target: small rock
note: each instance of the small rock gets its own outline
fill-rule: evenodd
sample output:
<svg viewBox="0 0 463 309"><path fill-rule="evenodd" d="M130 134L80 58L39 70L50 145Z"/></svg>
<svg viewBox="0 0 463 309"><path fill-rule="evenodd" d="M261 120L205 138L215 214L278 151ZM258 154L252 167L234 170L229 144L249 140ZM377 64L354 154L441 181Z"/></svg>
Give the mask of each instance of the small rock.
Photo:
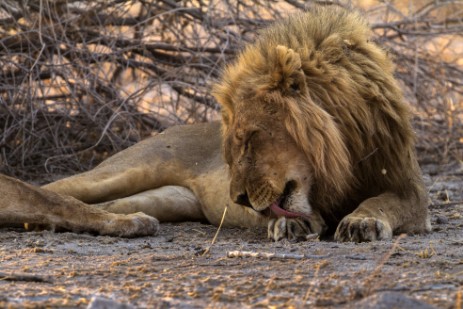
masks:
<svg viewBox="0 0 463 309"><path fill-rule="evenodd" d="M126 304L120 303L114 300L108 299L98 296L93 296L91 299L87 309L135 309L135 307L129 304Z"/></svg>
<svg viewBox="0 0 463 309"><path fill-rule="evenodd" d="M449 220L446 216L442 215L437 215L436 218L436 224L448 224Z"/></svg>
<svg viewBox="0 0 463 309"><path fill-rule="evenodd" d="M445 201L449 201L449 199L448 192L446 191L440 191L439 193L438 191L437 198L440 200Z"/></svg>
<svg viewBox="0 0 463 309"><path fill-rule="evenodd" d="M416 309L435 309L437 308L426 303L415 299L403 294L396 292L381 292L383 293L374 294L367 297L357 302L353 308L364 309L387 309L391 308L400 309L407 309L411 308Z"/></svg>

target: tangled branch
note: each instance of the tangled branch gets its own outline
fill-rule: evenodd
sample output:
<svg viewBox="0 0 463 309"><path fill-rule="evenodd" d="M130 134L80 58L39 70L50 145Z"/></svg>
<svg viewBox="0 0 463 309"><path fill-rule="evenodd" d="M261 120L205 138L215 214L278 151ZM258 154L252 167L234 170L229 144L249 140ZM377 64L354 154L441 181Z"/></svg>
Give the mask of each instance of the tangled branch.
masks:
<svg viewBox="0 0 463 309"><path fill-rule="evenodd" d="M179 0L31 0L25 1L5 0L0 3L0 172L26 179L43 179L43 175L67 174L89 169L109 155L129 146L143 138L170 125L206 121L218 118L218 106L210 94L210 85L219 76L220 68L238 52L245 42L252 40L257 30L275 19L282 18L292 11L301 10L314 2L292 0L278 1L216 0L211 1ZM398 77L402 82L408 98L416 108L416 123L420 136L418 147L434 161L461 155L461 129L462 65L446 54L463 33L462 1L431 1L407 13L389 3L384 3L366 10L377 41L388 49L398 65ZM344 0L340 5L349 6Z"/></svg>

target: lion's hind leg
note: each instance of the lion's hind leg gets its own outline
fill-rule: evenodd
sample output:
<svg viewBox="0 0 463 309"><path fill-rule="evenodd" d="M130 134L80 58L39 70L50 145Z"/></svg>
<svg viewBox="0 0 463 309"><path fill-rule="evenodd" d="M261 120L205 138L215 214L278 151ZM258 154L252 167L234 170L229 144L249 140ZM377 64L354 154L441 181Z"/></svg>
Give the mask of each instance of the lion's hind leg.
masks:
<svg viewBox="0 0 463 309"><path fill-rule="evenodd" d="M165 186L155 189L149 190L126 197L107 202L96 204L94 206L112 213L125 214L129 214L138 212L142 212L156 218L161 222L196 221L205 221L206 219L202 211L200 203L191 190L181 186Z"/></svg>
<svg viewBox="0 0 463 309"><path fill-rule="evenodd" d="M127 168L122 166L108 166L96 167L95 169L59 180L43 186L42 188L55 192L73 197L79 200L90 204L97 203L131 195L144 190L146 187L152 185L147 181L146 170L144 166Z"/></svg>
<svg viewBox="0 0 463 309"><path fill-rule="evenodd" d="M378 196L363 201L356 210L342 219L337 228L335 235L335 240L340 241L352 241L357 242L392 239L393 233L422 233L430 231L430 222L426 202L424 198L412 197L406 199L400 198L395 194L391 193L385 193Z"/></svg>
<svg viewBox="0 0 463 309"><path fill-rule="evenodd" d="M16 179L2 175L0 175L0 224L21 224L28 223L56 227L75 232L86 232L95 233L103 235L129 237L152 235L158 231L159 225L156 219L142 213L136 213L128 215L113 214L86 204L74 198L33 186Z"/></svg>

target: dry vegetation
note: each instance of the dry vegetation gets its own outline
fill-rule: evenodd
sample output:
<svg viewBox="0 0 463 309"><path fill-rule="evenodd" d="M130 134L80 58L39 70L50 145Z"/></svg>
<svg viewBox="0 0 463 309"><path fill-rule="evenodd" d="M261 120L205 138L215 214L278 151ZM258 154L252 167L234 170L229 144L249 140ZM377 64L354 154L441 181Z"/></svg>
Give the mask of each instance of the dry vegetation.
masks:
<svg viewBox="0 0 463 309"><path fill-rule="evenodd" d="M207 121L218 117L218 106L209 93L211 83L218 77L221 68L262 27L272 20L286 16L289 12L302 9L312 2L292 0L281 1L199 0L98 0L2 0L0 4L0 172L26 179L34 179L43 174L67 174L90 168L107 156L132 144L158 130L174 124ZM418 145L422 161L442 162L462 159L462 102L463 64L458 50L463 50L463 2L456 0L438 1L411 1L397 6L393 1L342 1L340 5L361 7L370 20L377 41L388 49L398 65L397 77L402 81L408 99L416 109L415 124L419 134Z"/></svg>

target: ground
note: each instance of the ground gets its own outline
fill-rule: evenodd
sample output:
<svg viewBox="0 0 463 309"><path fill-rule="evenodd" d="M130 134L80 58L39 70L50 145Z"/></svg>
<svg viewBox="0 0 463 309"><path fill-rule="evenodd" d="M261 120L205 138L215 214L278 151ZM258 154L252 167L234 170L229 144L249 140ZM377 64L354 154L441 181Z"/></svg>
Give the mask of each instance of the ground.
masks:
<svg viewBox="0 0 463 309"><path fill-rule="evenodd" d="M162 224L159 236L134 239L127 239L67 233L37 232L25 232L19 229L0 229L0 307L60 307L87 307L92 298L112 300L111 306L129 304L136 307L157 308L180 308L303 307L372 308L405 307L428 308L427 304L440 308L461 308L463 288L463 190L462 167L458 164L445 168L428 166L423 169L433 203L431 207L433 232L427 235L397 236L393 240L359 244L312 240L300 243L267 241L265 229L249 229L225 228L220 231L216 241L205 254L218 228L198 223ZM239 250L262 254L276 254L282 256L270 257L228 257L228 252ZM105 308L94 303L90 308Z"/></svg>

